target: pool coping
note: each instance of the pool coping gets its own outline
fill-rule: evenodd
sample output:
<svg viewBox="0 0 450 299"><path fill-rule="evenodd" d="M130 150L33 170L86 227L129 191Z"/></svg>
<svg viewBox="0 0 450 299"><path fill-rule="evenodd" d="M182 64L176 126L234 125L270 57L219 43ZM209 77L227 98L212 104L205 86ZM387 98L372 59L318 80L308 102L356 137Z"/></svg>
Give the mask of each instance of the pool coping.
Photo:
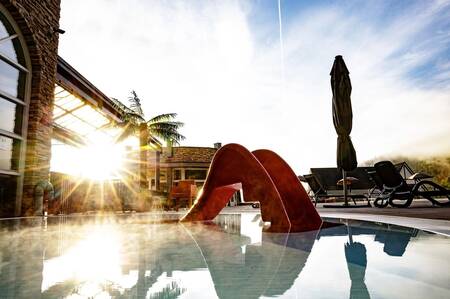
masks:
<svg viewBox="0 0 450 299"><path fill-rule="evenodd" d="M348 219L367 221L382 223L392 224L402 226L415 228L443 235L450 237L450 221L445 220L429 219L418 218L397 216L385 215L368 214L364 213L358 213L332 212L320 211L319 213L321 217Z"/></svg>

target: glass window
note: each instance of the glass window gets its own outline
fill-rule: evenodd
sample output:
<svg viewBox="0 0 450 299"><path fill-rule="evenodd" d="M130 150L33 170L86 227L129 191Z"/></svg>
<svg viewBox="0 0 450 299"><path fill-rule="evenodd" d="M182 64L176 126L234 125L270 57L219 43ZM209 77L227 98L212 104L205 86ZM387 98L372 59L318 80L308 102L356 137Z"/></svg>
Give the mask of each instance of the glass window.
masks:
<svg viewBox="0 0 450 299"><path fill-rule="evenodd" d="M23 107L0 97L0 129L2 129L9 132L13 132L17 134L21 134L21 127Z"/></svg>
<svg viewBox="0 0 450 299"><path fill-rule="evenodd" d="M0 23L0 38L3 38L8 36L9 35L5 27L2 23L1 21Z"/></svg>
<svg viewBox="0 0 450 299"><path fill-rule="evenodd" d="M181 170L179 169L175 169L174 172L174 180L181 180Z"/></svg>
<svg viewBox="0 0 450 299"><path fill-rule="evenodd" d="M105 117L99 112L89 105L84 105L84 106L72 112L73 115L78 117L79 118L84 120L88 123L97 128L109 123L109 120Z"/></svg>
<svg viewBox="0 0 450 299"><path fill-rule="evenodd" d="M10 36L13 32L11 27L7 21L5 17L1 12L0 15L0 39L6 37Z"/></svg>
<svg viewBox="0 0 450 299"><path fill-rule="evenodd" d="M14 97L25 102L25 84L27 72L23 70L23 66L26 66L25 58L20 39L12 26L9 22L4 14L0 11L0 90L2 95L0 97L0 129L9 132L21 135L22 133L24 105L15 103ZM0 135L0 217L15 215L15 205L19 181L17 176L4 174L1 171L9 171L13 170L19 172L20 149L22 143L21 139L13 138L2 135Z"/></svg>
<svg viewBox="0 0 450 299"><path fill-rule="evenodd" d="M12 40L6 40L4 41L0 41L0 52L1 54L6 56L12 60L17 62L17 57Z"/></svg>
<svg viewBox="0 0 450 299"><path fill-rule="evenodd" d="M0 12L0 55L6 56L13 61L19 63L23 66L26 65L22 49L19 38L16 35L13 28L6 19L6 17ZM5 39L2 42L1 39Z"/></svg>
<svg viewBox="0 0 450 299"><path fill-rule="evenodd" d="M92 126L76 117L71 114L67 114L55 120L55 123L65 128L81 135L85 135L95 130L95 127Z"/></svg>
<svg viewBox="0 0 450 299"><path fill-rule="evenodd" d="M62 109L55 105L54 104L53 113L53 118L57 118L66 113L66 111Z"/></svg>
<svg viewBox="0 0 450 299"><path fill-rule="evenodd" d="M5 92L14 97L18 98L23 99L24 82L25 82L24 74L17 69L0 59L0 90Z"/></svg>
<svg viewBox="0 0 450 299"><path fill-rule="evenodd" d="M18 155L19 142L8 137L1 135L0 136L0 169L9 170L17 170L18 163L17 159Z"/></svg>
<svg viewBox="0 0 450 299"><path fill-rule="evenodd" d="M15 205L15 201L17 186L17 178L12 176L0 175L0 207L1 205L0 213L0 217L10 216L14 214Z"/></svg>
<svg viewBox="0 0 450 299"><path fill-rule="evenodd" d="M70 94L66 94L56 97L55 98L55 105L65 110L69 111L84 105L83 101L77 98Z"/></svg>
<svg viewBox="0 0 450 299"><path fill-rule="evenodd" d="M166 181L166 170L160 170L160 182L164 181L165 183Z"/></svg>
<svg viewBox="0 0 450 299"><path fill-rule="evenodd" d="M185 172L185 179L203 180L206 179L207 171L206 169L186 169Z"/></svg>

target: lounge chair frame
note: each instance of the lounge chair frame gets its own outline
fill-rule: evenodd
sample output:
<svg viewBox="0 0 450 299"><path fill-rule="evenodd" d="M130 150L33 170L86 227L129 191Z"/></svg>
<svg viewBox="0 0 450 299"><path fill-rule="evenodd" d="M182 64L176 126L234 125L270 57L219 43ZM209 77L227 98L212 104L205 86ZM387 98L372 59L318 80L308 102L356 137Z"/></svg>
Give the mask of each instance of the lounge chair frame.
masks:
<svg viewBox="0 0 450 299"><path fill-rule="evenodd" d="M330 194L320 181L320 179L313 173L309 174L303 176L306 181L310 187L310 196L316 206L320 199L337 197L342 195L336 194ZM369 197L363 194L355 194L349 193L347 196L352 199L353 203L357 206L356 199L360 199L367 200L367 206L371 206ZM335 191L337 190L332 190Z"/></svg>
<svg viewBox="0 0 450 299"><path fill-rule="evenodd" d="M440 206L450 206L450 190L447 189L432 181L426 180L422 180L412 185L408 185L403 177L398 173L391 161L380 161L374 166L378 176L383 183L383 188L380 195L375 199L374 204L377 207L382 208L390 205L394 207L405 208L411 205L415 197L423 197L430 201L433 205ZM442 197L446 197L449 201L442 203L434 198L439 196ZM393 186L392 185L393 181L399 183ZM394 201L403 201L401 204Z"/></svg>

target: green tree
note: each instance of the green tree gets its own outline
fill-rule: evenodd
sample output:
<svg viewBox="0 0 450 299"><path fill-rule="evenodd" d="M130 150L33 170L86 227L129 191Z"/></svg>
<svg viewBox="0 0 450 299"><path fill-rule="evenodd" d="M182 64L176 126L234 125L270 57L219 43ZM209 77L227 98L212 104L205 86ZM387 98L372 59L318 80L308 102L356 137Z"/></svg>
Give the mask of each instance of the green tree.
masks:
<svg viewBox="0 0 450 299"><path fill-rule="evenodd" d="M185 124L175 120L177 115L176 113L161 114L146 120L142 107L141 100L133 89L128 99L130 103L129 108L125 109L126 113L122 117L122 122L117 125L123 129L117 140L118 143L130 136L138 136L140 149L139 160L139 171L141 191L148 189L147 170L147 152L150 145L159 147L156 141L159 139L166 142L166 143L177 144L185 138L182 134L179 133L179 129ZM157 148L157 155L159 158L159 151ZM157 167L157 177L159 171Z"/></svg>
<svg viewBox="0 0 450 299"><path fill-rule="evenodd" d="M184 126L184 123L175 120L178 114L174 113L161 114L147 120L145 118L140 99L134 90L132 90L128 99L130 103L130 109L122 116L122 122L118 125L123 128L123 131L118 138L118 142L132 135L136 135L138 136L142 133L142 129L145 128L149 137L155 137L161 139L166 142L171 142L174 144L180 144L178 143L186 138L183 135L179 133L179 129ZM146 146L150 140L147 140L145 144L141 144L141 146Z"/></svg>

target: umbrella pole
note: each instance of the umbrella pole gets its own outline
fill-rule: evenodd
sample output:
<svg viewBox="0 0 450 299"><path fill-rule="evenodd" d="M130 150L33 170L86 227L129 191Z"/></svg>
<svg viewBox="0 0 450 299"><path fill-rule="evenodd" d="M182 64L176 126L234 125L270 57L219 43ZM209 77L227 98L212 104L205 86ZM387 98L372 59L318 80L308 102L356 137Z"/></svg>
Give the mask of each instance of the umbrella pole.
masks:
<svg viewBox="0 0 450 299"><path fill-rule="evenodd" d="M344 170L342 170L343 179L343 183L344 199L344 206L348 206L347 189L346 175L346 171Z"/></svg>
<svg viewBox="0 0 450 299"><path fill-rule="evenodd" d="M350 244L354 244L353 243L352 231L348 221L346 222L347 226L349 241Z"/></svg>

